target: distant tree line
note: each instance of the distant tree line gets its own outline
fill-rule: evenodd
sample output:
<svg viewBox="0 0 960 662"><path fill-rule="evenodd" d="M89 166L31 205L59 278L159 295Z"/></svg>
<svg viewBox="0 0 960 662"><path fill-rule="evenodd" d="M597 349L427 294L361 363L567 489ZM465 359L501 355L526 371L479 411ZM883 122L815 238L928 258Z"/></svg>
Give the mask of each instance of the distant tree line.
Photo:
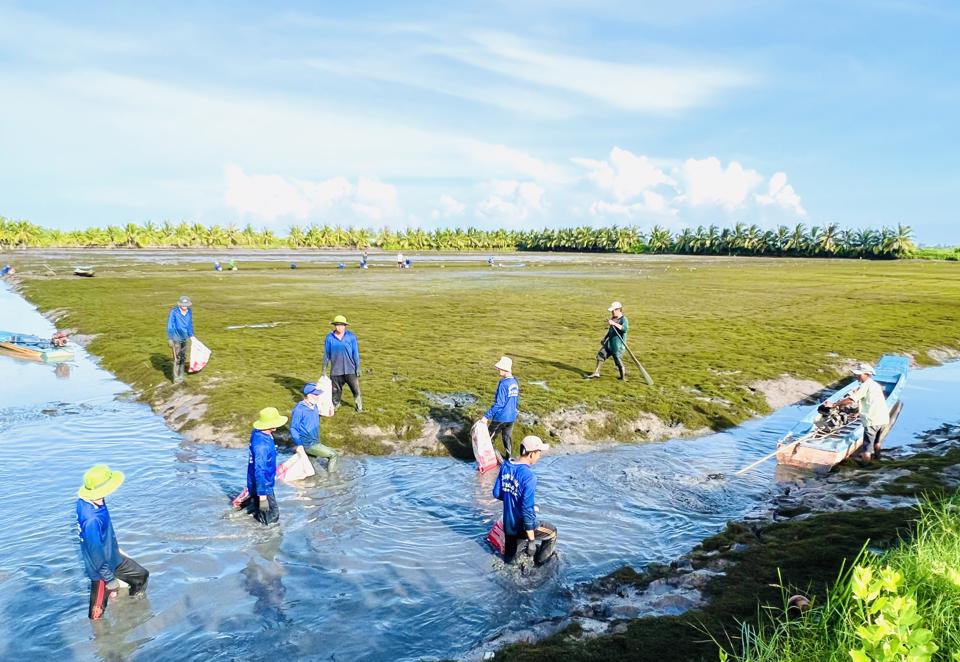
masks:
<svg viewBox="0 0 960 662"><path fill-rule="evenodd" d="M674 233L657 225L647 232L635 227L579 227L558 229L526 230L437 229L377 230L312 225L308 227L292 226L285 237L267 229L258 230L251 226L151 223L72 230L46 229L26 221L13 221L0 216L0 248L35 247L155 248L159 247L367 249L429 251L556 251L722 255L900 258L918 255L911 228L905 225L862 230L846 230L835 224L809 227L801 223L765 230L756 225L738 223L731 227L703 226Z"/></svg>

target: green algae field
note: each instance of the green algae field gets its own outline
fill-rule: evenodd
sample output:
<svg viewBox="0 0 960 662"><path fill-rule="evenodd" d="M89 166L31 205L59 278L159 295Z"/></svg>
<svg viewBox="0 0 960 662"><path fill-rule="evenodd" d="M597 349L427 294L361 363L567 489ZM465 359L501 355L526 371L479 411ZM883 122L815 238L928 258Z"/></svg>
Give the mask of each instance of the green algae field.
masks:
<svg viewBox="0 0 960 662"><path fill-rule="evenodd" d="M138 251L6 253L6 261L15 260L22 293L63 328L74 329L108 369L129 384L175 427L202 440L225 444L241 444L257 411L266 405L289 411L304 384L320 374L324 338L335 315L345 314L360 342L365 410L354 413L350 394L335 418L323 421L325 441L348 451L376 454L399 452L470 454L466 429L488 406L498 378L492 366L502 354L511 356L521 385L521 418L514 439L537 432L560 442L633 441L724 428L771 410L760 381L788 378L827 385L842 377L846 360L874 360L884 352L910 352L921 365L960 350L960 272L954 263L923 261L879 261L718 257L514 255L489 268L485 255L415 257L415 269L397 270L390 255L374 255L370 269L336 268L339 258L319 252L244 254L237 272L215 272L206 253L170 250L145 255ZM166 314L181 293L193 298L196 334L214 352L208 367L176 388L170 382L171 361L165 337ZM616 381L613 364L606 365L601 380L585 381L606 326L607 305L620 299L630 320L630 346L656 381L648 387L629 362L627 382ZM77 278L71 273L78 260L96 267L96 278Z"/></svg>

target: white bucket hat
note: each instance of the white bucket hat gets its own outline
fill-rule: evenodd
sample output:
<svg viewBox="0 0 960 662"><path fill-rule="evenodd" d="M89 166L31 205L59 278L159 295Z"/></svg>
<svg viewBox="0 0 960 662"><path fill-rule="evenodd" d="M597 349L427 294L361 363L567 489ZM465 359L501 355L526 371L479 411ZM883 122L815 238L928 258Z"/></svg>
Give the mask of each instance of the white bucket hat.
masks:
<svg viewBox="0 0 960 662"><path fill-rule="evenodd" d="M854 375L859 375L863 374L874 375L875 371L872 365L868 363L862 362L855 367L852 371Z"/></svg>
<svg viewBox="0 0 960 662"><path fill-rule="evenodd" d="M610 306L608 309L608 312L612 312L617 309L622 309L622 304L618 301L614 301Z"/></svg>
<svg viewBox="0 0 960 662"><path fill-rule="evenodd" d="M509 372L512 372L512 359L506 356L502 356L500 360L494 365L495 368Z"/></svg>

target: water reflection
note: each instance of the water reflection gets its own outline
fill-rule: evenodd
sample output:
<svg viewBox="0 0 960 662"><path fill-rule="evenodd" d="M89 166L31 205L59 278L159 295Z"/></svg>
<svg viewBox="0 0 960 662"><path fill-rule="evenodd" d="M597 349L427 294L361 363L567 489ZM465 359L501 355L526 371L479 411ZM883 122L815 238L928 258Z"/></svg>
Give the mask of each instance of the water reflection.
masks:
<svg viewBox="0 0 960 662"><path fill-rule="evenodd" d="M321 472L299 487L277 486L283 517L278 527L262 527L228 505L245 478L246 451L185 443L146 407L123 396L125 387L95 365L81 349L66 381L49 366L0 358L0 433L15 442L0 445L0 476L12 517L0 542L0 659L18 659L45 654L66 659L248 659L278 656L401 660L456 656L511 625L566 613L575 584L606 574L625 563L637 565L673 559L765 498L775 470L772 462L736 480L732 473L769 452L797 415L789 409L731 431L694 440L612 448L588 455L549 458L538 465L541 514L560 529L559 560L547 573L531 576L504 567L488 550L484 538L501 505L489 495L494 475L477 475L470 464L445 458L409 457L346 459L336 475ZM86 581L76 555L73 522L74 493L84 470L98 461L126 472L128 481L110 500L118 536L133 556L152 572L148 600L117 599L96 632L86 618ZM943 422L960 384L960 364L912 374L905 396L907 405L887 445L894 445ZM24 332L49 335L53 328L22 300L0 289L2 318L15 317Z"/></svg>

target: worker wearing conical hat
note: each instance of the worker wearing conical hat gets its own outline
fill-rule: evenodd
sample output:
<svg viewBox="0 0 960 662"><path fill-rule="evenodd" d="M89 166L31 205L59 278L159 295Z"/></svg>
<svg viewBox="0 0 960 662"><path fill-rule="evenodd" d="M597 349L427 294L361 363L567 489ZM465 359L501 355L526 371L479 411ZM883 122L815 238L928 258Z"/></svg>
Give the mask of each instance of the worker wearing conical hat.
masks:
<svg viewBox="0 0 960 662"><path fill-rule="evenodd" d="M349 386L354 398L356 412L362 412L362 399L359 382L360 372L360 359L357 339L354 333L347 329L349 323L343 315L338 315L332 320L333 330L326 337L324 347L324 354L322 368L322 373L326 376L328 364L330 368L330 377L332 384L332 400L335 407L340 407L343 385Z"/></svg>

